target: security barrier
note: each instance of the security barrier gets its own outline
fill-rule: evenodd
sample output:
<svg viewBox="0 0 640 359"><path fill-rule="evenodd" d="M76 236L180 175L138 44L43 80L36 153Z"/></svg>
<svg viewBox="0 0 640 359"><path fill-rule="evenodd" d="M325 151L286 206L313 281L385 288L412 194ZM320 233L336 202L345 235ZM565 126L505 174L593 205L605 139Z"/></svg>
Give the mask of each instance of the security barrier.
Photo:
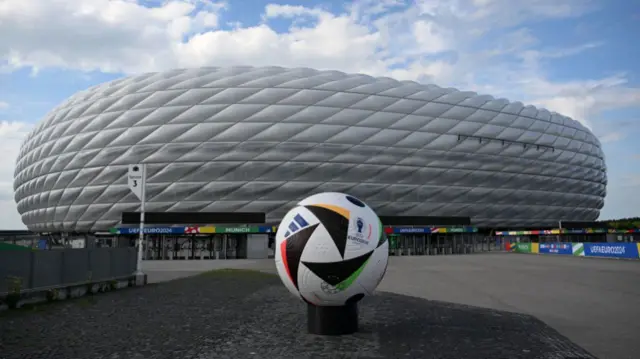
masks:
<svg viewBox="0 0 640 359"><path fill-rule="evenodd" d="M589 257L620 258L629 259L640 259L640 243L584 243L580 242L572 243L550 242L546 243L508 243L506 247L507 251L518 253L534 253L554 255L567 255Z"/></svg>
<svg viewBox="0 0 640 359"><path fill-rule="evenodd" d="M11 284L8 279L19 281L21 291L33 291L52 288L58 288L88 282L104 282L132 276L136 268L136 248L96 248L90 249L30 250L0 251L0 295L9 293Z"/></svg>

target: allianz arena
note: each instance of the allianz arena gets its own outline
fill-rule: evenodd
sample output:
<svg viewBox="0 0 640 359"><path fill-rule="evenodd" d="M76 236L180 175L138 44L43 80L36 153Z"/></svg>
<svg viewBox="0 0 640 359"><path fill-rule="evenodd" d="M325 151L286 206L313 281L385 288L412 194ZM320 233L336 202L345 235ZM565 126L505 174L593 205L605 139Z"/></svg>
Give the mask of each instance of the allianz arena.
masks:
<svg viewBox="0 0 640 359"><path fill-rule="evenodd" d="M268 221L278 221L299 199L321 191L341 191L362 198L382 215L411 216L468 216L476 226L545 226L557 224L557 220L586 221L596 220L605 198L607 181L605 161L599 140L579 122L549 111L485 95L405 81L305 68L251 67L188 69L146 74L120 79L77 93L48 114L26 138L17 161L14 184L15 198L23 221L31 231L97 231L119 225L122 212L139 210L139 201L126 185L127 164L148 163L147 211L265 212Z"/></svg>

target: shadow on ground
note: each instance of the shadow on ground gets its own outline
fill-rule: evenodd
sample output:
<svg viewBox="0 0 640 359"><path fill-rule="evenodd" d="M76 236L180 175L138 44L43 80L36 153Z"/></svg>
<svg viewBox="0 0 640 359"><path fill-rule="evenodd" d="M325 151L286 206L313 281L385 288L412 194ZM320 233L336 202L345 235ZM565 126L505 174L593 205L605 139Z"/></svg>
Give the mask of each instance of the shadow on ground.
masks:
<svg viewBox="0 0 640 359"><path fill-rule="evenodd" d="M387 293L364 299L360 307L361 331L355 335L340 337L320 337L306 334L305 306L288 293L277 277L269 274L246 271L227 270L209 273L159 284L98 295L93 298L59 303L41 310L6 313L0 316L0 355L1 359L54 358L168 358L269 358L328 358L431 358L472 359L529 358L560 359L595 358L540 321L530 316L433 301Z"/></svg>

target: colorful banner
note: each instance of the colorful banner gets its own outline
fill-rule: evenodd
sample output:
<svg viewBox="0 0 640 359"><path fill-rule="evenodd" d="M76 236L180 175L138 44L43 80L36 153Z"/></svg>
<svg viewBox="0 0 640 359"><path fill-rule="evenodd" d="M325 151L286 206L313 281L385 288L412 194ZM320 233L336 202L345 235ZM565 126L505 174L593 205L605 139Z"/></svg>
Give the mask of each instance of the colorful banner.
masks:
<svg viewBox="0 0 640 359"><path fill-rule="evenodd" d="M390 234L422 234L445 233L477 233L478 229L475 227L385 227L385 233Z"/></svg>
<svg viewBox="0 0 640 359"><path fill-rule="evenodd" d="M637 259L640 257L638 245L635 243L584 243L584 255L591 257L598 257L621 258Z"/></svg>
<svg viewBox="0 0 640 359"><path fill-rule="evenodd" d="M144 234L238 234L275 233L278 228L274 226L261 226L239 227L233 227L221 226L217 227L211 226L205 226L201 227L194 226L190 227L144 227ZM126 235L139 233L139 227L125 227L123 228L111 228L109 233L118 234L122 234Z"/></svg>
<svg viewBox="0 0 640 359"><path fill-rule="evenodd" d="M560 229L542 230L520 231L498 231L494 234L497 236L517 236L540 235L550 235L573 234L625 234L640 233L640 229L626 229L620 230L616 229L588 228L583 229Z"/></svg>
<svg viewBox="0 0 640 359"><path fill-rule="evenodd" d="M508 252L515 252L515 244L513 244L510 242L506 242L505 245L505 250Z"/></svg>
<svg viewBox="0 0 640 359"><path fill-rule="evenodd" d="M572 243L539 243L539 254L554 254L571 255L573 254L572 249Z"/></svg>

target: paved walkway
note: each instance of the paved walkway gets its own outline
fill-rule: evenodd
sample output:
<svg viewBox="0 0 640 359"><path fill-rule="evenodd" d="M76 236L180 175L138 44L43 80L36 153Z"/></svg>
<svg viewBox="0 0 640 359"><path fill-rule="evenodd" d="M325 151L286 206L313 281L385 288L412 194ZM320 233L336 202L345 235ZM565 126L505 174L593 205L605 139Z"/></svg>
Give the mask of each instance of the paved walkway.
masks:
<svg viewBox="0 0 640 359"><path fill-rule="evenodd" d="M430 299L534 315L556 329L581 346L603 359L634 359L640 351L638 336L640 332L640 261L634 261L502 253L469 255L414 257L392 257L385 277L378 290ZM273 260L237 260L233 261L181 261L145 262L150 281L160 281L221 267L252 268L275 273Z"/></svg>
<svg viewBox="0 0 640 359"><path fill-rule="evenodd" d="M589 359L593 357L548 326L531 316L432 301L384 292L363 300L359 315L360 331L353 335L334 337L307 335L305 305L289 293L276 276L253 272L219 271L154 285L130 289L44 306L36 311L16 311L0 315L0 359L240 359L249 358L272 359L339 359L344 358L373 359L488 359L561 359L574 358Z"/></svg>

